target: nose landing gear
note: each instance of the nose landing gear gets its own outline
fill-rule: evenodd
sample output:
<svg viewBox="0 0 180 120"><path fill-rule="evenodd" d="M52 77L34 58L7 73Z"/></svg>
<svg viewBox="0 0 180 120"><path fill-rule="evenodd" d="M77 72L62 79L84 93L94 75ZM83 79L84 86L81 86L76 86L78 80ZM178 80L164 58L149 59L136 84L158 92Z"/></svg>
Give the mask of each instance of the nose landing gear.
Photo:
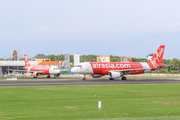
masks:
<svg viewBox="0 0 180 120"><path fill-rule="evenodd" d="M59 74L54 74L54 78L59 77L61 75Z"/></svg>
<svg viewBox="0 0 180 120"><path fill-rule="evenodd" d="M86 79L86 75L84 75L83 81L87 80Z"/></svg>
<svg viewBox="0 0 180 120"><path fill-rule="evenodd" d="M109 78L109 80L114 80L114 78Z"/></svg>

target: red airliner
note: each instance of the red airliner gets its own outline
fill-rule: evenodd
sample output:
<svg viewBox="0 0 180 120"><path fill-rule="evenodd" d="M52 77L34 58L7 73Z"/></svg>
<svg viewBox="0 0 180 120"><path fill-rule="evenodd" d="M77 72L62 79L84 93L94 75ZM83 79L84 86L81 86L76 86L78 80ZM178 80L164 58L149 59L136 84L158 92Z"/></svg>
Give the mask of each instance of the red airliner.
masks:
<svg viewBox="0 0 180 120"><path fill-rule="evenodd" d="M125 80L127 80L126 79L125 75L132 74L139 74L146 73L152 71L153 71L166 67L166 65L162 63L165 47L165 45L161 45L153 56L147 63L139 62L86 62L77 64L70 70L74 73L79 74L83 74L84 76L83 80L87 79L86 78L85 76L87 75L91 75L93 78L97 78L105 75L109 75L109 79L112 80L113 80L116 78L123 77L120 79Z"/></svg>
<svg viewBox="0 0 180 120"><path fill-rule="evenodd" d="M31 66L25 53L24 55L25 65L24 69L26 70L15 70L9 69L13 71L29 72L33 73L33 77L36 78L39 76L37 75L48 75L47 78L50 78L50 75L54 75L54 77L56 77L60 76L60 69L58 67L54 66Z"/></svg>

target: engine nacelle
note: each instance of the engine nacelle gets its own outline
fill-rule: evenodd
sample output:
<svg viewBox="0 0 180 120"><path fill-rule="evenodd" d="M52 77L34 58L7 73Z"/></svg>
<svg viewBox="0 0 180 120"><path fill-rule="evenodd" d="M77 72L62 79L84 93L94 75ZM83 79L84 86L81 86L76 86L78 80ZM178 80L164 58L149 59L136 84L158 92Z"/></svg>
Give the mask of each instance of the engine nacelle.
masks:
<svg viewBox="0 0 180 120"><path fill-rule="evenodd" d="M34 79L35 77L36 79L39 74L36 72L34 72L33 75Z"/></svg>
<svg viewBox="0 0 180 120"><path fill-rule="evenodd" d="M94 78L98 78L104 76L102 75L90 75Z"/></svg>
<svg viewBox="0 0 180 120"><path fill-rule="evenodd" d="M118 78L122 76L124 74L121 72L114 72L113 71L109 72L110 79L111 78Z"/></svg>

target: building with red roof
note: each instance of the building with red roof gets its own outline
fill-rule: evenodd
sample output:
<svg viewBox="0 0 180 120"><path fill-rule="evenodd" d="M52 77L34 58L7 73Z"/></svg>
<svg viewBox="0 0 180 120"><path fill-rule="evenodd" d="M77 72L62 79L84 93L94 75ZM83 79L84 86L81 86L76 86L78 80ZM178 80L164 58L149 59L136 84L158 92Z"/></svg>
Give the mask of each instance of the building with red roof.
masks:
<svg viewBox="0 0 180 120"><path fill-rule="evenodd" d="M51 65L55 66L59 66L63 64L60 63L55 61L42 61L44 62L41 62L37 65L49 66L53 66Z"/></svg>

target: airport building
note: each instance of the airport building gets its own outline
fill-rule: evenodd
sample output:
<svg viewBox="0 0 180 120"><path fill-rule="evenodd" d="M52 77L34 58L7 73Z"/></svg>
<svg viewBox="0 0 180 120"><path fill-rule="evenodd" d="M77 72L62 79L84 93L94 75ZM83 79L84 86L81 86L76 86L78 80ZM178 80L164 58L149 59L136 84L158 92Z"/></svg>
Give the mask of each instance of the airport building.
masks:
<svg viewBox="0 0 180 120"><path fill-rule="evenodd" d="M110 62L110 56L98 56L97 58L97 62Z"/></svg>
<svg viewBox="0 0 180 120"><path fill-rule="evenodd" d="M0 75L4 74L8 74L9 73L9 69L24 70L23 67L25 67L25 62L23 61L0 61ZM29 61L32 66L36 66L39 64L35 61Z"/></svg>
<svg viewBox="0 0 180 120"><path fill-rule="evenodd" d="M44 61L40 63L37 65L46 66L55 66L60 67L62 64L56 61Z"/></svg>
<svg viewBox="0 0 180 120"><path fill-rule="evenodd" d="M153 57L153 55L155 54L150 54L145 57L149 60Z"/></svg>
<svg viewBox="0 0 180 120"><path fill-rule="evenodd" d="M49 59L46 55L42 54L39 54L32 58L32 61L36 61L38 64L44 61L51 61L51 59Z"/></svg>
<svg viewBox="0 0 180 120"><path fill-rule="evenodd" d="M81 63L80 62L80 55L78 54L74 54L74 65Z"/></svg>
<svg viewBox="0 0 180 120"><path fill-rule="evenodd" d="M132 57L126 56L120 58L120 62L132 62Z"/></svg>

